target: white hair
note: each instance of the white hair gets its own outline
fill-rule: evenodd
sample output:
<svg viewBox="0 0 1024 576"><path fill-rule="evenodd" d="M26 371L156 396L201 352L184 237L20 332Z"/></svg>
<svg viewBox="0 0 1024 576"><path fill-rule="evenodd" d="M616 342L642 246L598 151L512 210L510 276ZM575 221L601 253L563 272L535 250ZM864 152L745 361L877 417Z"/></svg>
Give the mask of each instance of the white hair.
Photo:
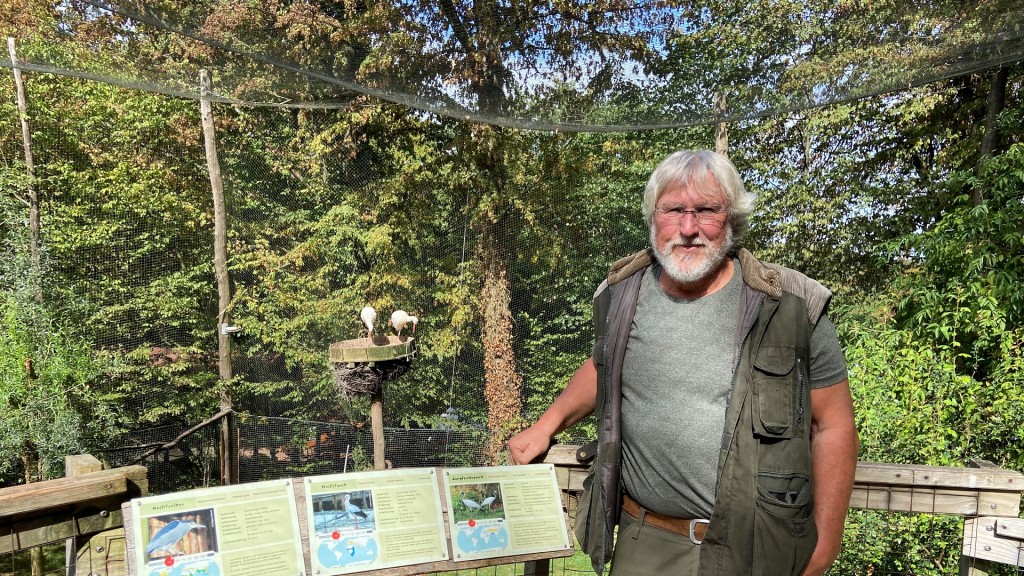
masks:
<svg viewBox="0 0 1024 576"><path fill-rule="evenodd" d="M642 205L643 215L648 226L653 227L653 217L657 200L672 186L692 186L696 191L710 195L720 190L724 195L728 204L728 221L734 239L740 239L748 228L750 215L753 209L755 196L747 191L736 168L727 157L709 150L680 150L666 157L653 172L645 188Z"/></svg>

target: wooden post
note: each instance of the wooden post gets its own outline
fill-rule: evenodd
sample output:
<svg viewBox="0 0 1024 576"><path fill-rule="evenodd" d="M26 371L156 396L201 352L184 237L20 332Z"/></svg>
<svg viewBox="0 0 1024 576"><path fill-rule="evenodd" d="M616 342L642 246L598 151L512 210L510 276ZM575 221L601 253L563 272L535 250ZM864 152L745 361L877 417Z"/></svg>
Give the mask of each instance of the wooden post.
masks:
<svg viewBox="0 0 1024 576"><path fill-rule="evenodd" d="M385 445L383 419L383 396L382 391L383 385L381 385L373 395L371 407L371 426L373 442L374 462L374 470L383 470L386 468L385 455Z"/></svg>
<svg viewBox="0 0 1024 576"><path fill-rule="evenodd" d="M523 576L548 576L550 573L550 559L544 558L546 559L533 560L525 562Z"/></svg>
<svg viewBox="0 0 1024 576"><path fill-rule="evenodd" d="M97 472L102 470L103 466L101 462L93 456L89 455L69 455L65 457L65 477L74 477L93 472ZM66 576L77 576L77 562L79 546L78 539L73 537L66 541Z"/></svg>
<svg viewBox="0 0 1024 576"><path fill-rule="evenodd" d="M22 130L24 155L28 182L28 196L25 200L29 207L30 251L32 272L35 277L34 282L37 300L42 302L42 293L39 276L41 272L40 239L41 223L38 191L35 183L31 133L27 108L27 97L21 71L18 64L14 37L8 37L8 47L15 81L20 121Z"/></svg>
<svg viewBox="0 0 1024 576"><path fill-rule="evenodd" d="M200 100L205 149L214 207L214 261L218 290L218 320L217 324L219 377L221 381L220 404L221 411L232 408L230 381L233 377L230 355L230 334L226 328L230 325L229 307L231 300L230 281L227 268L226 215L222 179L217 151L212 106L209 97L211 90L211 80L207 69L201 69L200 74L201 96ZM221 429L221 482L226 485L235 484L239 482L237 459L238 450L234 432L234 417L229 414L223 421Z"/></svg>
<svg viewBox="0 0 1024 576"><path fill-rule="evenodd" d="M723 119L726 112L726 98L724 92L720 91L715 93L713 102L714 116L718 119L715 124L715 151L720 154L728 157L728 134L727 125Z"/></svg>

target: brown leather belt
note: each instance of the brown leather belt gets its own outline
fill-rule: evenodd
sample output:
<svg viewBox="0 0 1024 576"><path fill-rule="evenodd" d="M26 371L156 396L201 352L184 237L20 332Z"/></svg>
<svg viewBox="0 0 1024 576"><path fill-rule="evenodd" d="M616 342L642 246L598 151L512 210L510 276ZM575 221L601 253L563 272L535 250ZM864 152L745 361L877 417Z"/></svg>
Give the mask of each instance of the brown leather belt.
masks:
<svg viewBox="0 0 1024 576"><path fill-rule="evenodd" d="M623 511L638 521L642 515L644 524L654 526L688 538L695 544L701 544L708 530L709 521L705 519L686 519L667 516L648 510L644 510L638 503L627 494L623 494Z"/></svg>

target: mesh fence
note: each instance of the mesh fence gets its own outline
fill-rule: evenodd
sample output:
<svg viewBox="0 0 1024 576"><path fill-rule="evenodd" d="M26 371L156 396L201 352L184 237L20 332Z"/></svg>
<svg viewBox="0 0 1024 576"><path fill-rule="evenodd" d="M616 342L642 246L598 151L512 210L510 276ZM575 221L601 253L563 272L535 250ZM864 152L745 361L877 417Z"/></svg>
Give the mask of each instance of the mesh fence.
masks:
<svg viewBox="0 0 1024 576"><path fill-rule="evenodd" d="M471 206L477 200L434 190L400 189L384 207L375 202L407 184L385 182L397 169L383 164L373 142L349 158L304 156L346 118L341 111L294 111L217 106L218 144L225 189L233 297L230 320L241 329L231 340L233 379L227 388L239 417L242 472L249 479L366 468L369 454L369 395L342 391L326 352L332 343L366 334L356 315L364 303L381 308L376 334L394 333L385 320L398 307L419 314L418 351L407 371L382 383L388 460L396 467L483 464L488 435L476 268L481 242ZM217 370L217 287L213 271L210 186L196 102L157 95L143 95L86 80L40 75L31 77L30 90L39 107L32 115L38 188L46 200L43 216L48 296L66 303L66 312L101 353L106 370L97 388L117 398L118 434L100 448L112 465L124 465L218 411L222 391ZM509 276L527 281L509 294L525 396L534 398L528 418L547 401L531 392L530 371L552 378L549 363L580 362L589 353L587 300L606 263L595 260L584 263L543 254L527 230L512 222L491 240L509 249ZM204 485L218 478L214 426L147 461L153 469L154 492ZM370 237L390 218L423 217L422 203L436 202L437 216L423 224L422 238L404 236L416 226L383 240ZM565 229L564 244L582 243L595 228L553 211L529 228ZM531 364L529 337L569 308L580 310L570 326L559 326ZM69 95L103 93L108 104L77 111ZM94 116L93 130L69 132L64 118ZM636 238L621 237L606 244L608 253L633 251ZM465 298L452 307L438 297L439 283ZM140 115L153 117L153 133L131 134ZM96 182L111 189L107 200L80 193ZM546 385L557 389L574 367L566 363ZM544 204L540 190L526 201ZM375 255L373 241L389 244ZM6 140L7 151L15 153L17 143ZM547 285L544 295L533 293L534 287ZM393 217L374 213L391 209Z"/></svg>
<svg viewBox="0 0 1024 576"><path fill-rule="evenodd" d="M634 116L640 105L597 125L590 106L602 96L578 104L548 100L508 115L467 100L437 116L430 106L437 93L393 85L337 91L339 77L318 85L312 67L286 76L287 56L265 47L248 55L267 67L222 68L225 88L214 109L226 204L232 300L227 310L219 309L213 261L213 204L196 92L190 67L176 70L177 88L169 87L166 67L157 80L112 75L122 61L99 53L92 67L63 62L61 50L25 49L36 174L31 182L12 175L22 169L19 114L11 97L0 103L0 161L5 169L4 228L15 256L28 253L21 198L34 185L42 201L43 294L60 314L51 324L78 327L68 336L99 352L101 364L81 395L104 399L108 412L48 423L56 436L71 430L112 467L144 457L153 494L219 484L221 474L217 422L185 437L170 448L160 449L217 412L228 395L237 427L241 481L364 470L373 462L368 396L339 392L327 350L332 343L366 337L356 314L367 303L378 308L377 334L393 333L385 321L396 308L418 315L418 351L408 371L382 384L386 460L392 467L480 465L491 462L484 318L481 291L489 273L506 280L511 372L517 375L521 423L534 420L591 350L590 297L612 261L648 244L637 201L652 164L671 150L713 142L709 93L687 106L688 90L647 117ZM892 189L895 201L879 207L841 187L819 191L811 169L778 175L755 160L766 155L741 122L734 125L733 156L764 202L784 215L775 221L754 221L749 242L794 258L793 266L848 291L865 251L837 254L827 239L846 238L850 224L869 212L899 209L902 193L926 196L933 190L883 165L873 186ZM799 113L825 104L1020 59L1019 4L981 13L989 32L940 54L942 67L917 59L914 69L853 82L854 68L798 105L778 86L769 99L731 100L736 110L750 103L748 119L782 112L776 130L784 132L805 119ZM849 573L909 574L905 559L929 556L936 571L952 571L960 522L879 513L859 519L853 539L876 556L846 559ZM860 158L859 143L873 146L889 137L883 112L904 102L942 98L948 87L927 88L908 94L895 94L842 111L865 120L862 135L826 156ZM288 96L299 86L326 97L294 107L247 105L245 81L264 94L257 70L268 70L270 87ZM233 378L225 384L218 375L217 320L226 312L238 330L231 337ZM610 130L617 127L690 126L658 132L564 133L484 128L465 117L501 126ZM167 31L196 42L197 21L155 21L151 11L132 25ZM802 220L786 191L815 188L813 212ZM151 9L141 4L93 2L112 20ZM891 545L893 534L925 534L938 544L927 550ZM581 444L592 436L593 422L585 421L560 439ZM419 109L380 103L376 91L412 97ZM807 240L800 254L786 254L787 233ZM9 484L43 473L29 469L3 478ZM834 222L825 217L832 206L853 206ZM238 49L208 43L223 60ZM392 81L412 60L396 58ZM921 29L893 27L904 41ZM886 279L873 267L878 277L856 279L865 286ZM13 81L3 78L3 93L14 94ZM12 255L4 278L20 265ZM562 571L589 570L562 562Z"/></svg>

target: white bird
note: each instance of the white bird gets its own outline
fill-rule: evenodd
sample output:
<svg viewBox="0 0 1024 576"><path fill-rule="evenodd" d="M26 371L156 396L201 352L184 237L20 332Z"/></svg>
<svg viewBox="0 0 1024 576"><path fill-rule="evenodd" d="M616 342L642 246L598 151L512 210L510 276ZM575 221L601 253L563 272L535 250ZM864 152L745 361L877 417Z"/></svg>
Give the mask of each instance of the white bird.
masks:
<svg viewBox="0 0 1024 576"><path fill-rule="evenodd" d="M418 317L409 315L404 310L397 310L392 313L390 323L397 331L399 337L403 328L409 324L412 324L412 332L415 333L415 329L418 322Z"/></svg>
<svg viewBox="0 0 1024 576"><path fill-rule="evenodd" d="M476 511L480 510L481 506L482 505L471 499L464 498L464 493L460 492L460 498L463 504L469 508Z"/></svg>
<svg viewBox="0 0 1024 576"><path fill-rule="evenodd" d="M355 523L355 527L359 529L358 520L360 517L365 519L369 516L358 506L350 502L351 494L346 493L343 498L343 505L345 512L349 514L353 519Z"/></svg>
<svg viewBox="0 0 1024 576"><path fill-rule="evenodd" d="M373 327L377 315L375 309L370 306L366 306L361 311L359 316L361 321L368 331L368 339L372 339Z"/></svg>
<svg viewBox="0 0 1024 576"><path fill-rule="evenodd" d="M489 511L491 506L491 505L494 501L496 498L496 494L491 494L493 495L489 496L482 501L481 506L486 507Z"/></svg>

